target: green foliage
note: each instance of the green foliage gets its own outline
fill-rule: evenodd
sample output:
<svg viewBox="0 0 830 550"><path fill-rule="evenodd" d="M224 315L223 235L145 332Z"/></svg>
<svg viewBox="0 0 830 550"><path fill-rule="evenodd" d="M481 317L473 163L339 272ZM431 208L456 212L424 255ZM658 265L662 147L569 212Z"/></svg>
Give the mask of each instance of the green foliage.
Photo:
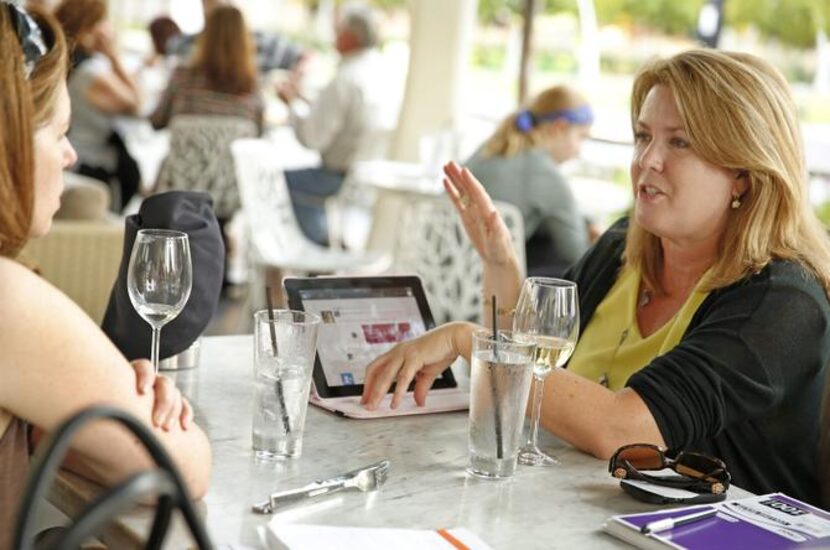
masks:
<svg viewBox="0 0 830 550"><path fill-rule="evenodd" d="M578 63L572 52L554 51L540 51L535 54L534 61L537 70L543 72L553 72L559 74L576 74L578 70Z"/></svg>
<svg viewBox="0 0 830 550"><path fill-rule="evenodd" d="M544 13L553 14L565 12L576 14L578 13L578 7L577 0L541 0L541 9Z"/></svg>
<svg viewBox="0 0 830 550"><path fill-rule="evenodd" d="M725 24L733 26L755 25L764 36L779 40L783 43L799 48L814 48L816 32L821 28L830 34L830 0L725 0ZM641 26L672 35L694 35L700 9L707 0L593 0L600 24L616 24L626 26ZM524 0L478 0L479 17L482 22L505 24L512 18L521 14ZM538 0L541 12L549 14L566 12L578 14L577 0ZM396 5L404 0L374 0Z"/></svg>
<svg viewBox="0 0 830 550"><path fill-rule="evenodd" d="M489 23L505 24L513 17L521 15L524 4L524 0L479 0L478 5L478 12L479 18L482 22ZM552 14L566 12L577 14L577 0L537 0L538 8L541 13Z"/></svg>
<svg viewBox="0 0 830 550"><path fill-rule="evenodd" d="M822 28L830 34L830 0L725 0L725 24L740 27L753 25L765 36L797 48L812 48L815 44L816 32ZM599 24L616 24L626 26L640 26L672 35L694 35L699 10L706 0L593 0ZM485 24L506 24L522 13L524 0L478 0L478 17ZM579 14L577 0L537 0L540 12L548 14L567 13ZM410 0L367 0L371 4L386 10L406 8ZM312 8L317 4L317 0L302 0ZM335 0L339 4L347 0Z"/></svg>
<svg viewBox="0 0 830 550"><path fill-rule="evenodd" d="M694 30L699 10L705 0L593 0L600 24L635 24L656 29L669 34L688 34ZM521 15L523 0L479 0L479 18L486 23L505 23L510 17ZM577 0L539 0L539 10L545 14L569 13L578 14Z"/></svg>
<svg viewBox="0 0 830 550"><path fill-rule="evenodd" d="M522 0L479 0L478 5L478 16L481 22L490 24L494 23L499 24L507 24L512 17L521 13Z"/></svg>
<svg viewBox="0 0 830 550"><path fill-rule="evenodd" d="M627 52L622 52L617 51L613 52L603 52L600 59L601 72L605 73L629 75L634 74L642 64L644 60L632 56Z"/></svg>
<svg viewBox="0 0 830 550"><path fill-rule="evenodd" d="M472 52L473 64L488 69L495 70L499 69L503 66L506 56L506 49L504 45L497 45L475 44Z"/></svg>
<svg viewBox="0 0 830 550"><path fill-rule="evenodd" d="M784 44L805 49L814 47L817 31L822 28L830 33L830 2L826 0L727 0L725 7L725 20L727 24L738 26L754 25L763 35L780 40Z"/></svg>
<svg viewBox="0 0 830 550"><path fill-rule="evenodd" d="M620 24L628 26L635 25L651 28L668 34L679 35L687 35L693 33L696 26L698 14L705 0L595 0L595 7L600 24Z"/></svg>
<svg viewBox="0 0 830 550"><path fill-rule="evenodd" d="M818 217L823 224L826 228L830 228L830 202L825 202L815 208L815 211Z"/></svg>
<svg viewBox="0 0 830 550"><path fill-rule="evenodd" d="M369 4L381 9L388 10L407 7L409 0L362 0ZM299 0L310 9L315 10L319 7L320 1L318 0ZM345 4L350 0L335 0L335 5L341 5Z"/></svg>
<svg viewBox="0 0 830 550"><path fill-rule="evenodd" d="M407 0L371 0L370 3L378 8L386 10L390 10L399 8L403 8L407 6Z"/></svg>

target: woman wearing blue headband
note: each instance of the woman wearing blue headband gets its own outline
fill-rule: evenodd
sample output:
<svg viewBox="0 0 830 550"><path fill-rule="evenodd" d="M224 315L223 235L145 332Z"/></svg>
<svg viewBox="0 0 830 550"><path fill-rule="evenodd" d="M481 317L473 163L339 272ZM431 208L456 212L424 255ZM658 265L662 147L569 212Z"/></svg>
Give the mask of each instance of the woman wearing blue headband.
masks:
<svg viewBox="0 0 830 550"><path fill-rule="evenodd" d="M577 260L587 249L589 241L588 228L578 209L568 183L559 168L560 164L579 156L581 142L588 136L593 119L591 108L582 96L567 86L557 86L541 92L527 108L514 113L503 120L496 131L466 163L471 172L481 181L493 199L511 203L519 207L524 218L528 272L535 275L558 275Z"/></svg>

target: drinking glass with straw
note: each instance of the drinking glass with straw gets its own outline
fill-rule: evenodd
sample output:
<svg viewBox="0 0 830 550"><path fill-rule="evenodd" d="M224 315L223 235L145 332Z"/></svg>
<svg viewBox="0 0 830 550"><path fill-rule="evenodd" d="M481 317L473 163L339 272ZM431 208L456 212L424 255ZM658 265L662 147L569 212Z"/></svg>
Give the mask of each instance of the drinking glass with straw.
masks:
<svg viewBox="0 0 830 550"><path fill-rule="evenodd" d="M481 329L474 332L471 359L471 387L468 472L474 475L487 478L509 478L515 471L525 411L530 388L533 355L535 350L534 341L514 339L510 331L499 332L494 322L492 329ZM496 311L494 297L492 310Z"/></svg>
<svg viewBox="0 0 830 550"><path fill-rule="evenodd" d="M255 384L253 404L254 412L252 427L253 448L256 459L267 461L299 457L301 452L304 427L316 349L316 344L321 318L315 313L274 308L271 298L271 289L266 287L267 309L255 313L254 346L254 372Z"/></svg>

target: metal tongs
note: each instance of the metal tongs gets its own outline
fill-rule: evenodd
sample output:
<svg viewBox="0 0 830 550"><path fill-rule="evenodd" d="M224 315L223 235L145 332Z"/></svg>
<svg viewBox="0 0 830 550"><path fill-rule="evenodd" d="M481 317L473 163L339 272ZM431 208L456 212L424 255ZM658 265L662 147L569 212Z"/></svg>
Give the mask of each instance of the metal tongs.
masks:
<svg viewBox="0 0 830 550"><path fill-rule="evenodd" d="M376 490L386 481L390 466L390 460L383 460L376 463L327 479L317 481L296 489L272 493L267 500L253 505L252 509L255 513L264 514L271 514L278 508L288 506L309 499L349 489L357 489L363 492Z"/></svg>

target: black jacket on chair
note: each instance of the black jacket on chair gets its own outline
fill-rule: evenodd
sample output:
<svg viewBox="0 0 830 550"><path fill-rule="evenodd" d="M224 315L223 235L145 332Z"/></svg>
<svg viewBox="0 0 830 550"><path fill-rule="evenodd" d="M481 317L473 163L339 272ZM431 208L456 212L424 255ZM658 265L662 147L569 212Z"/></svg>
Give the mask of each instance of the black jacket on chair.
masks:
<svg viewBox="0 0 830 550"><path fill-rule="evenodd" d="M161 360L186 350L204 331L216 310L222 287L225 253L220 227L212 208L212 198L207 193L184 191L172 191L148 197L142 204L138 214L127 217L125 224L125 236L122 260L102 324L102 329L129 360L150 356L151 327L135 310L128 295L127 280L130 257L135 238L139 229L168 229L188 233L192 262L193 282L190 298L181 313L164 327L159 354Z"/></svg>

